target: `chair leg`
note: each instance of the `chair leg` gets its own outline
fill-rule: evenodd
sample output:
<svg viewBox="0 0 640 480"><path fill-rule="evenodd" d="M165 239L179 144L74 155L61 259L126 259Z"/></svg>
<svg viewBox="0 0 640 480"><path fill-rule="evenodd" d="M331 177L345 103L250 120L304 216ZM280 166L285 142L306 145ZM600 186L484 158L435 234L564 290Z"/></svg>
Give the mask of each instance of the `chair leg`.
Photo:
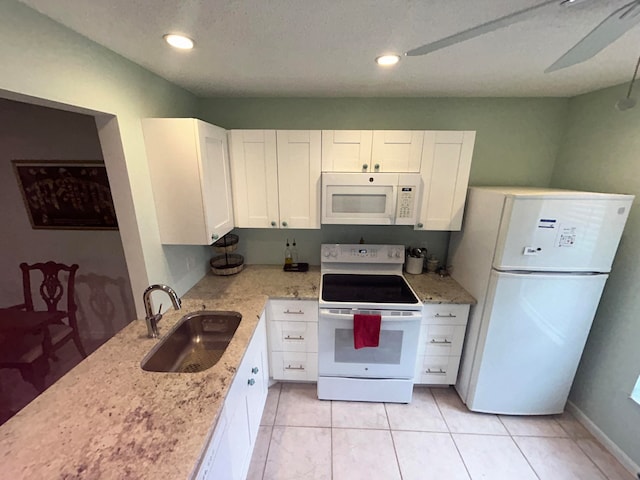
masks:
<svg viewBox="0 0 640 480"><path fill-rule="evenodd" d="M73 340L78 350L83 358L87 358L87 354L81 342L81 340L79 334L75 331L74 330L73 339Z"/></svg>

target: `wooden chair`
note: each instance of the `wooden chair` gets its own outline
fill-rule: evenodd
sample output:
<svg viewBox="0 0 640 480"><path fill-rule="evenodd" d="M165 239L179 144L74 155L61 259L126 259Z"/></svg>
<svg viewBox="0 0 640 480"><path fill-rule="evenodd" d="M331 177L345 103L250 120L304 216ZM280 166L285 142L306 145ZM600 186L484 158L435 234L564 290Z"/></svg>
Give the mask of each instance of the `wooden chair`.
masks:
<svg viewBox="0 0 640 480"><path fill-rule="evenodd" d="M24 303L9 308L30 312L39 311L34 305L33 293L38 292L42 301L37 305L46 307L46 311L52 313L52 321L46 327L48 331L44 333L22 335L16 338L4 338L8 348L4 348L4 355L0 355L0 368L18 368L25 380L30 382L41 392L44 388L44 376L48 371L48 355L55 359L55 351L71 339L83 358L87 356L79 335L76 314L77 308L74 297L75 285L75 275L78 268L77 263L69 266L51 261L44 263L36 263L31 265L20 263L23 279ZM41 273L42 280L37 290L32 290L32 277L37 277L37 270ZM68 274L65 282L60 277L63 272Z"/></svg>

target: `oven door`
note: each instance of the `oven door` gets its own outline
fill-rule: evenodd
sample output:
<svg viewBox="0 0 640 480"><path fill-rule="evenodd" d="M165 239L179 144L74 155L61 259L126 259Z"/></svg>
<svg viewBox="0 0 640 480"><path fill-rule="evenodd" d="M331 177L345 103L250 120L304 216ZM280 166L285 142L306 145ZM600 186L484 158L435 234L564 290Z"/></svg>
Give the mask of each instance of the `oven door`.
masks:
<svg viewBox="0 0 640 480"><path fill-rule="evenodd" d="M415 368L422 313L417 311L367 310L343 309L321 309L319 311L318 335L319 345L319 354L318 367L320 376L358 377L367 378L413 378ZM355 313L370 314L378 314L382 315L379 346L354 349L353 318Z"/></svg>

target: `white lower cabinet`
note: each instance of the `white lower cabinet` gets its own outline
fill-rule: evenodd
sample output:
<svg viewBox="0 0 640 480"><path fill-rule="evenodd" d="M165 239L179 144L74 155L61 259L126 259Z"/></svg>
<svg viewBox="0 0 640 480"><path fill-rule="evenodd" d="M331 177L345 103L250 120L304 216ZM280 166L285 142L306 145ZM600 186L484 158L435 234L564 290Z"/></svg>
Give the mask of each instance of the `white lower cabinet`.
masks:
<svg viewBox="0 0 640 480"><path fill-rule="evenodd" d="M414 383L419 384L435 384L450 385L455 384L457 376L470 306L457 304L438 304L434 305L423 305L423 316Z"/></svg>
<svg viewBox="0 0 640 480"><path fill-rule="evenodd" d="M242 480L246 478L267 395L268 381L267 340L265 314L263 313L228 393L216 427L205 452L195 478L199 480Z"/></svg>
<svg viewBox="0 0 640 480"><path fill-rule="evenodd" d="M317 331L318 327L318 302L311 300L270 300L267 309L271 377L276 380L317 381L318 345Z"/></svg>

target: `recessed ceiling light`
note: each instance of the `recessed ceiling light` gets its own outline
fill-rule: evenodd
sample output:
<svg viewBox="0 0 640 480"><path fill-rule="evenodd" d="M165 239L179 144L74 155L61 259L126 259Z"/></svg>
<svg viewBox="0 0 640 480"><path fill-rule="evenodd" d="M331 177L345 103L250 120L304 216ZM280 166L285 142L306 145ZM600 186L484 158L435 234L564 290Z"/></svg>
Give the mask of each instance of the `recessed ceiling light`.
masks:
<svg viewBox="0 0 640 480"><path fill-rule="evenodd" d="M380 56L375 59L376 63L381 66L391 66L397 64L400 60L400 56L395 54L391 54L389 55L384 55Z"/></svg>
<svg viewBox="0 0 640 480"><path fill-rule="evenodd" d="M193 40L185 36L176 34L167 34L163 37L167 43L172 46L179 49L188 50L193 48L194 44Z"/></svg>

